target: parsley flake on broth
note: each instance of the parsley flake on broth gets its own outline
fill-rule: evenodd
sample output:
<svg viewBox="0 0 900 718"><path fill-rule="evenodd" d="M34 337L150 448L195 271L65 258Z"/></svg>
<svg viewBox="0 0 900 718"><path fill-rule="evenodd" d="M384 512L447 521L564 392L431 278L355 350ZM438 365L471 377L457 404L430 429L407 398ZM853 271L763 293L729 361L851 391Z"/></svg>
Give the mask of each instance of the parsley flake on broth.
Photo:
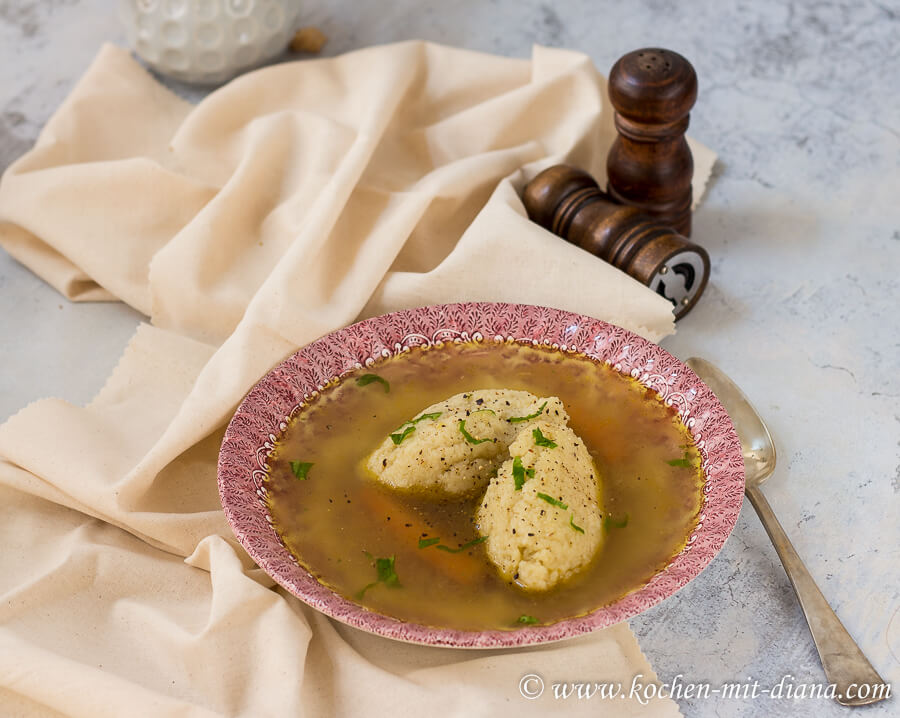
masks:
<svg viewBox="0 0 900 718"><path fill-rule="evenodd" d="M443 544L438 544L435 548L450 553L459 553L464 551L487 540L488 536L481 536L465 543L457 548L452 548Z"/></svg>
<svg viewBox="0 0 900 718"><path fill-rule="evenodd" d="M289 463L291 470L296 478L302 480L306 480L308 477L308 472L315 463L309 462L290 461Z"/></svg>
<svg viewBox="0 0 900 718"><path fill-rule="evenodd" d="M690 448L686 445L682 446L685 450L682 458L678 459L667 460L666 463L670 466L684 468L693 468L695 464L691 457L691 453L686 449Z"/></svg>
<svg viewBox="0 0 900 718"><path fill-rule="evenodd" d="M394 555L386 558L378 558L374 559L374 565L377 576L376 580L368 584L356 594L356 598L362 599L367 591L380 583L384 584L391 587L400 587L399 578L394 567L395 559Z"/></svg>
<svg viewBox="0 0 900 718"><path fill-rule="evenodd" d="M419 550L433 546L439 550L449 553L460 553L486 541L487 537L482 536L471 540L455 548L442 544L440 537L423 538L419 540L418 545Z"/></svg>
<svg viewBox="0 0 900 718"><path fill-rule="evenodd" d="M680 551L695 524L702 498L703 477L695 444L675 413L637 382L589 359L532 346L448 341L443 346L416 348L348 375L319 394L291 419L270 456L264 495L274 527L290 552L325 586L379 614L426 625L464 630L512 630L586 614L640 587ZM558 488L553 477L585 451L593 467L596 491ZM537 576L540 548L558 545L567 551L552 561L560 576ZM313 468L299 481L288 459L299 456ZM507 574L501 567L508 544L522 557ZM460 419L473 439L497 439L471 445L459 430ZM681 456L692 461L692 467L670 467L667 462ZM359 385L357 379L374 370L382 380ZM539 492L568 505L564 510L536 496ZM398 444L389 438L410 429ZM539 436L557 445L540 446ZM508 507L510 520L497 521ZM368 556L351 547L367 547Z"/></svg>
<svg viewBox="0 0 900 718"><path fill-rule="evenodd" d="M626 513L622 519L615 519L610 515L607 514L603 519L603 526L605 530L612 528L624 528L628 525L629 519L629 515Z"/></svg>
<svg viewBox="0 0 900 718"><path fill-rule="evenodd" d="M356 379L357 386L366 386L375 382L380 383L384 389L385 393L390 392L390 383L382 377L376 374L369 373L361 376Z"/></svg>
<svg viewBox="0 0 900 718"><path fill-rule="evenodd" d="M666 463L670 466L677 467L690 468L692 464L688 458L679 458L681 459L668 460Z"/></svg>

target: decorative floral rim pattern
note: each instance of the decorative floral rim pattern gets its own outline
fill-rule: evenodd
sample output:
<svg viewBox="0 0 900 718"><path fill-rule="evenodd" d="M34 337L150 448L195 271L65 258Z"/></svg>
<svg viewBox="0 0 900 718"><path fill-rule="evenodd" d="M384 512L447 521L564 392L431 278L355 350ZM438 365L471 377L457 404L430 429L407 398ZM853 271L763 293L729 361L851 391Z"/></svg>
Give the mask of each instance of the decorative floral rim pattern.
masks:
<svg viewBox="0 0 900 718"><path fill-rule="evenodd" d="M218 461L218 484L225 515L241 544L260 567L287 590L324 614L360 629L397 640L430 645L475 648L511 647L561 640L604 628L636 615L667 598L700 573L721 548L733 528L741 507L744 488L744 468L739 441L725 410L709 388L689 368L661 348L620 327L592 318L546 307L500 303L458 303L402 311L365 320L325 336L297 351L263 378L244 398L226 430ZM369 611L326 588L301 567L274 530L264 501L267 460L276 440L292 416L336 378L352 370L419 346L462 341L528 343L581 354L605 363L656 391L665 403L676 408L700 450L707 479L699 521L684 549L646 584L617 601L585 615L546 626L530 626L511 630L463 631L412 624Z"/></svg>

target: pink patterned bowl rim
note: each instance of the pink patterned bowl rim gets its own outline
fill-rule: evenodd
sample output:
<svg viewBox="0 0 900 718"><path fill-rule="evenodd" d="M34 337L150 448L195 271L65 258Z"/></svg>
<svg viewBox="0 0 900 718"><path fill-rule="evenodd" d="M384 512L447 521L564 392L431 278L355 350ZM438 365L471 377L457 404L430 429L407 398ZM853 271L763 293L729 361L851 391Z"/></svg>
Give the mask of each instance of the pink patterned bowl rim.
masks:
<svg viewBox="0 0 900 718"><path fill-rule="evenodd" d="M561 640L605 628L643 612L676 592L704 569L721 548L737 521L744 490L744 468L739 441L726 411L713 393L690 368L656 345L623 328L593 318L551 308L517 304L476 302L428 306L370 318L334 332L306 345L267 374L244 398L226 430L218 461L218 484L225 515L240 543L261 568L288 591L321 612L354 627L397 640L430 645L475 648L512 647ZM267 460L277 438L297 411L301 411L332 379L414 347L463 341L490 343L517 342L551 347L562 352L579 353L609 365L657 392L662 401L676 408L702 454L706 481L699 521L682 551L649 582L611 604L598 608L589 614L544 626L530 626L509 630L464 631L413 624L367 610L326 588L298 564L272 527L265 501Z"/></svg>

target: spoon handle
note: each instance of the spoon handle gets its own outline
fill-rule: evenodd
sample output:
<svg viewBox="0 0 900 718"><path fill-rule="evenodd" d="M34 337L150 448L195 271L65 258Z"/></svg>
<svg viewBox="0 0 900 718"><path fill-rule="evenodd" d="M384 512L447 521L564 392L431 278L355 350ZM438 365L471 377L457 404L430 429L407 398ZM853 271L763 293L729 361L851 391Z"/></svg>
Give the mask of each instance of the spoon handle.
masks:
<svg viewBox="0 0 900 718"><path fill-rule="evenodd" d="M758 487L746 486L746 495L754 507L775 548L799 600L820 657L827 681L836 685L836 700L843 705L856 706L877 702L890 696L890 689L868 661L829 605L787 536L767 500Z"/></svg>

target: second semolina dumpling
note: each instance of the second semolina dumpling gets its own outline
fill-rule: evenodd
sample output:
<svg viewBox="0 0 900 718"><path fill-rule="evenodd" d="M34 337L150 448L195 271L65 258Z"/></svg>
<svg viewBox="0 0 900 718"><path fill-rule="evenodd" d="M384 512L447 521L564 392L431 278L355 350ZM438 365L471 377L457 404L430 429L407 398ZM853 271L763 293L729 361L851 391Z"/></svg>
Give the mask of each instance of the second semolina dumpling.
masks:
<svg viewBox="0 0 900 718"><path fill-rule="evenodd" d="M591 457L583 441L565 424L539 420L521 430L509 446L509 457L490 481L476 513L476 522L479 533L486 538L485 546L488 557L497 567L502 576L528 590L545 591L583 569L597 553L603 538L599 478Z"/></svg>

